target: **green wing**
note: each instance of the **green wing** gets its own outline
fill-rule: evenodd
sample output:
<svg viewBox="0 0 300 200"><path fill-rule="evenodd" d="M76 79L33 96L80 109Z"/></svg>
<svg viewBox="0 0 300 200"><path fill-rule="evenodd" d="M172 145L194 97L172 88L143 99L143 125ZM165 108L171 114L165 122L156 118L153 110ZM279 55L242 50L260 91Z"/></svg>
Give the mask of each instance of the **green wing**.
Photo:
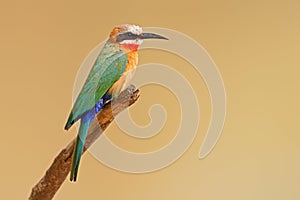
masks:
<svg viewBox="0 0 300 200"><path fill-rule="evenodd" d="M72 109L65 127L65 129L69 129L82 115L94 107L99 100L107 91L121 76L125 70L128 58L125 52L119 49L113 44L108 42L104 47L91 70L85 83L81 91L78 96Z"/></svg>

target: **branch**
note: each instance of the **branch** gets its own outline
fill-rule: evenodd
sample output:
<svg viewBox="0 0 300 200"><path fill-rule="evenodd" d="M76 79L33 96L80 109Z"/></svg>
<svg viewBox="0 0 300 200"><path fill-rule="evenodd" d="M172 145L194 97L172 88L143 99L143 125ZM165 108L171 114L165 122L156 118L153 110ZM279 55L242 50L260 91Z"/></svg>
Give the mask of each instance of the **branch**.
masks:
<svg viewBox="0 0 300 200"><path fill-rule="evenodd" d="M73 149L75 142L75 138L60 152L54 160L50 167L40 181L33 187L30 195L29 200L41 200L39 199L47 200L51 200L54 196L66 178L69 173L71 166ZM85 144L85 147L83 153L90 147L108 126L113 120L116 115L134 103L139 97L139 90L132 85L131 85L124 91L123 91L113 103L111 107L111 103L107 104L103 109L97 116L97 118L92 123L89 129Z"/></svg>

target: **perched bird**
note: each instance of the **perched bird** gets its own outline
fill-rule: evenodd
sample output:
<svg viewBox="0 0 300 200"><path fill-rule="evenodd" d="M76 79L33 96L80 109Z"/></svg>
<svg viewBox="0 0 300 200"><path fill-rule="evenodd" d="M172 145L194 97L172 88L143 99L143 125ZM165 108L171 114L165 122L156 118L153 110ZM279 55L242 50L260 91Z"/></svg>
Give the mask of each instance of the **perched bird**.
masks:
<svg viewBox="0 0 300 200"><path fill-rule="evenodd" d="M78 169L88 129L95 116L112 97L120 93L125 83L130 77L126 77L130 72L130 71L136 67L138 60L138 55L137 51L144 39L163 39L167 40L168 39L158 34L150 33L143 33L142 28L135 25L126 24L115 27L112 31L102 50L98 56L77 98L69 115L67 122L65 126L65 130L68 130L76 121L80 120L80 126L73 152L73 155L70 180L75 182L77 178Z"/></svg>

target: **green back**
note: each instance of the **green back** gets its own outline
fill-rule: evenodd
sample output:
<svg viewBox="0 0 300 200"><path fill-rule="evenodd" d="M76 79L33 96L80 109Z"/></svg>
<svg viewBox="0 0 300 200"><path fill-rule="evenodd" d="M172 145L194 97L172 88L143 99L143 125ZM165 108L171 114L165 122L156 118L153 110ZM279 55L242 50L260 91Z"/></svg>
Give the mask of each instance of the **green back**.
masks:
<svg viewBox="0 0 300 200"><path fill-rule="evenodd" d="M108 40L103 48L90 72L86 81L80 93L76 100L69 117L66 126L66 130L70 127L86 112L94 107L99 100L107 91L121 76L125 70L128 58L125 52L119 49L117 45Z"/></svg>

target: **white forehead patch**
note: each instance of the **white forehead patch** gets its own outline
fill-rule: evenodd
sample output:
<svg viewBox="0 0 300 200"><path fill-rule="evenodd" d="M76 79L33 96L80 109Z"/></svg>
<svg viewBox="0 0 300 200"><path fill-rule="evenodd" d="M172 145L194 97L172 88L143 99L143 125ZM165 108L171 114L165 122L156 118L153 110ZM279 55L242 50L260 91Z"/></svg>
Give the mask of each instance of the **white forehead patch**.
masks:
<svg viewBox="0 0 300 200"><path fill-rule="evenodd" d="M140 26L128 24L123 25L126 27L127 31L131 32L131 33L139 35L140 34L143 32L142 28Z"/></svg>

